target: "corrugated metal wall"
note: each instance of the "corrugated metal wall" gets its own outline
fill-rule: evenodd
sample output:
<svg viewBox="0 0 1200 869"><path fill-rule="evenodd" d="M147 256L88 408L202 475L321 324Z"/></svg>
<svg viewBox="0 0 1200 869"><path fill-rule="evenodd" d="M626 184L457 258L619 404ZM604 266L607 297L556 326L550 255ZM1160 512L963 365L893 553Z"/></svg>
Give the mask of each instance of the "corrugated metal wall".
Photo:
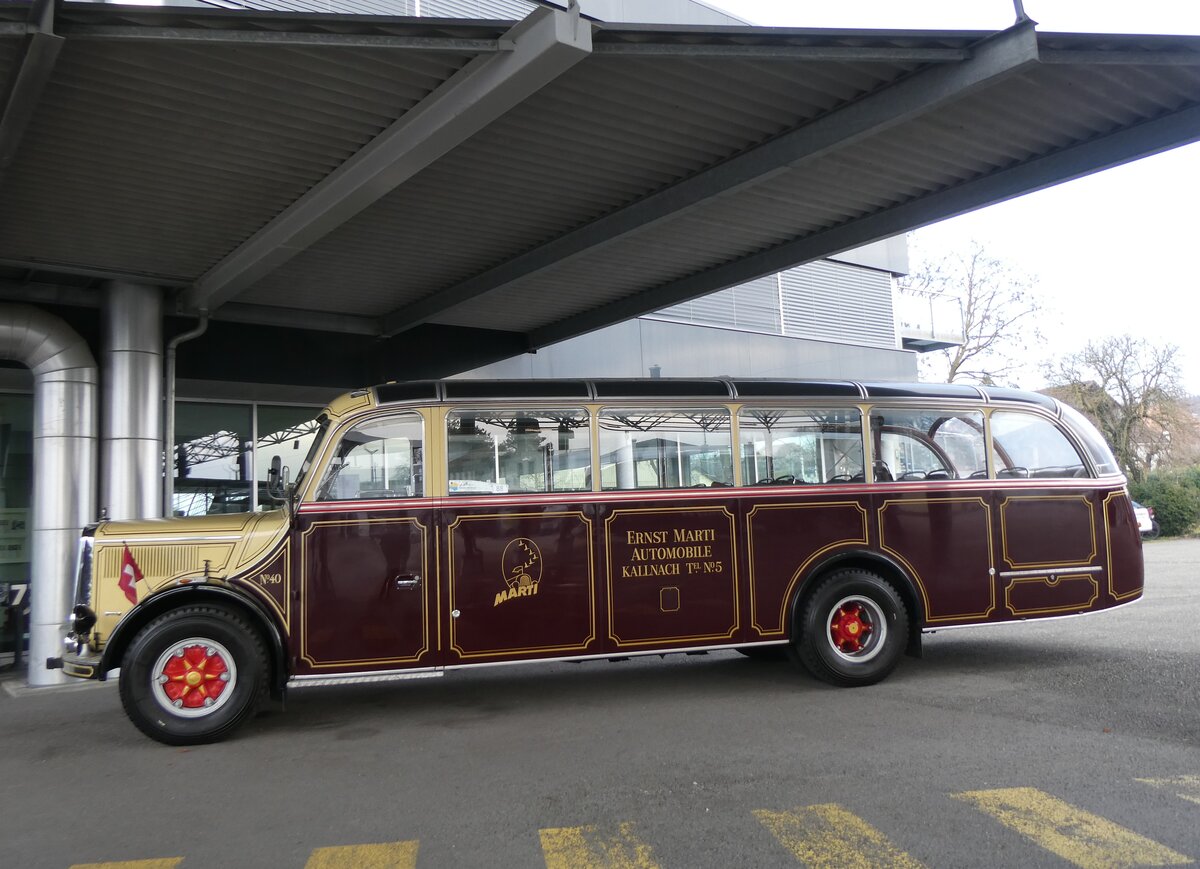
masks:
<svg viewBox="0 0 1200 869"><path fill-rule="evenodd" d="M889 273L822 261L781 273L783 317L783 333L787 336L891 348L896 346L892 293L892 280Z"/></svg>
<svg viewBox="0 0 1200 869"><path fill-rule="evenodd" d="M891 278L889 273L828 261L821 261L770 276L657 312L651 318L754 332L886 348L896 347Z"/></svg>
<svg viewBox="0 0 1200 869"><path fill-rule="evenodd" d="M195 0L200 3L222 7L272 11L293 11L495 20L505 21L522 19L538 6L528 0ZM581 6L584 12L605 21L680 24L741 25L748 22L691 0L583 0Z"/></svg>
<svg viewBox="0 0 1200 869"><path fill-rule="evenodd" d="M286 11L378 15L405 17L415 16L460 19L475 19L509 21L521 20L536 8L536 4L521 0L203 0L206 4L228 8L270 11Z"/></svg>
<svg viewBox="0 0 1200 869"><path fill-rule="evenodd" d="M782 334L778 276L772 275L654 313L653 318L700 325L707 325L768 334Z"/></svg>
<svg viewBox="0 0 1200 869"><path fill-rule="evenodd" d="M475 18L505 20L519 20L529 14L537 5L521 0L420 0L419 15L427 17L463 18Z"/></svg>

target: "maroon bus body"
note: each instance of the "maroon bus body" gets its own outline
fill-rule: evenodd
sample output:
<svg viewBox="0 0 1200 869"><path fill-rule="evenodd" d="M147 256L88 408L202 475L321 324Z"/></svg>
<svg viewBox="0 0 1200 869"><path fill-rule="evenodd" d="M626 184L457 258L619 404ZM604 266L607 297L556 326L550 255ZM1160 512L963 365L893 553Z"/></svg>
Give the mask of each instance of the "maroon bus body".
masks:
<svg viewBox="0 0 1200 869"><path fill-rule="evenodd" d="M793 606L813 580L839 565L863 567L887 579L903 597L915 630L1092 612L1133 600L1142 590L1141 543L1123 484L1096 479L1012 480L851 484L563 494L309 503L300 506L285 557L300 568L286 617L295 677L548 659L573 659L784 642L792 635ZM515 568L530 577L524 588L508 585Z"/></svg>

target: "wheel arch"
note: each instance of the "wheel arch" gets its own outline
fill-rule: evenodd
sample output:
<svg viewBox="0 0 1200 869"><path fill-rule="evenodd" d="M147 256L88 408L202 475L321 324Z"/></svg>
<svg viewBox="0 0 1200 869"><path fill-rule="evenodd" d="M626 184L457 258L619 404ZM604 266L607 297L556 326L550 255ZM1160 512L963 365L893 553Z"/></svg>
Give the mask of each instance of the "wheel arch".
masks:
<svg viewBox="0 0 1200 869"><path fill-rule="evenodd" d="M243 616L260 634L267 648L270 672L269 687L272 698L280 698L287 680L286 649L282 631L274 618L256 601L229 588L207 584L198 583L167 590L142 601L119 622L105 646L98 669L101 679L107 679L107 673L119 666L127 648L139 631L152 620L174 609L184 606L205 603L218 604Z"/></svg>
<svg viewBox="0 0 1200 869"><path fill-rule="evenodd" d="M835 553L811 566L803 580L798 586L792 600L789 621L789 637L794 642L799 639L801 619L804 602L825 576L836 570L855 568L876 573L893 585L908 610L909 618L909 634L905 653L920 658L921 652L922 627L925 622L924 598L917 584L902 565L895 560L879 552L856 548Z"/></svg>

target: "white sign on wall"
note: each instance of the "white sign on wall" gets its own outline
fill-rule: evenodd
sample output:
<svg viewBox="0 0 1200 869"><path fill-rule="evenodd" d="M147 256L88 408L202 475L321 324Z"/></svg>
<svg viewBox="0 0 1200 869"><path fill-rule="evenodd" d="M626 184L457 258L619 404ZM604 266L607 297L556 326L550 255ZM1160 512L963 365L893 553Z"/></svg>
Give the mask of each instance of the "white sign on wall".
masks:
<svg viewBox="0 0 1200 869"><path fill-rule="evenodd" d="M28 508L6 508L0 510L0 563L23 563L29 561L28 546Z"/></svg>

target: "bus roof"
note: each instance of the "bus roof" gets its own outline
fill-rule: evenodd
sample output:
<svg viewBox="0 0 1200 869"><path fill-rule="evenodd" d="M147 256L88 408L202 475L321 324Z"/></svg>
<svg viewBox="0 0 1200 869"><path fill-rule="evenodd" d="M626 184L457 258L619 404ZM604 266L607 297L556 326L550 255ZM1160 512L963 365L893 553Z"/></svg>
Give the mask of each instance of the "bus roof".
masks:
<svg viewBox="0 0 1200 869"><path fill-rule="evenodd" d="M721 378L644 378L640 379L587 379L462 380L390 382L373 387L378 404L471 400L522 399L538 400L555 399L580 401L658 398L711 398L715 400L790 398L848 398L852 399L933 398L979 401L983 402L1012 401L1034 404L1053 411L1057 407L1053 398L1039 393L994 386L978 387L963 384Z"/></svg>

